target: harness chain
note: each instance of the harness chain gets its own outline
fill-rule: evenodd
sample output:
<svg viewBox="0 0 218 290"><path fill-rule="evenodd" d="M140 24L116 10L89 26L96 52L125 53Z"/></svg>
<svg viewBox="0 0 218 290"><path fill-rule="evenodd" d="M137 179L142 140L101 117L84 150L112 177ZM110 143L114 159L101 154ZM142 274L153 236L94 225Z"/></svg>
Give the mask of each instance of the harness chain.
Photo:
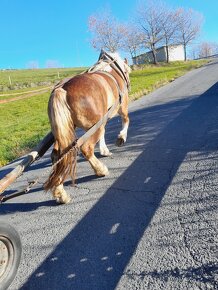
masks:
<svg viewBox="0 0 218 290"><path fill-rule="evenodd" d="M39 182L41 178L48 174L50 174L51 170L60 162L62 161L64 157L74 150L78 153L79 149L76 145L76 141L70 145L71 148L66 152L55 162L50 166L52 167L48 169L38 176L35 180L31 181L28 182L28 186L25 188L19 191L9 195L8 196L0 195L0 204L8 200L21 195L27 194L32 188L34 186ZM36 159L38 161L42 158L40 157Z"/></svg>

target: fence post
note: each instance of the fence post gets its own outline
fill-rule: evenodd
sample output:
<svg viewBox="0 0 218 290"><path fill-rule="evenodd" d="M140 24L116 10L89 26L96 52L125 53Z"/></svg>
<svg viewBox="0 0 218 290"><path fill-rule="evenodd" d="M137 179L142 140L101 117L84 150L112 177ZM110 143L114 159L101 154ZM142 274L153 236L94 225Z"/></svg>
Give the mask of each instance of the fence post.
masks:
<svg viewBox="0 0 218 290"><path fill-rule="evenodd" d="M12 83L10 75L9 75L8 79L9 77L9 82L11 86L12 84Z"/></svg>

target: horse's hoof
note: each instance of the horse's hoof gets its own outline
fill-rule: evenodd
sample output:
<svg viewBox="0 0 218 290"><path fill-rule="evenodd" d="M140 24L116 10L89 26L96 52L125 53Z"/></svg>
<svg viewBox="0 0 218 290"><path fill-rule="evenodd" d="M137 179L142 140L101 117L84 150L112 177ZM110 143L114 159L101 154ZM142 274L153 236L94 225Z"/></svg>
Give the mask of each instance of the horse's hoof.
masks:
<svg viewBox="0 0 218 290"><path fill-rule="evenodd" d="M112 154L109 150L105 150L100 152L101 156L108 157L112 155Z"/></svg>
<svg viewBox="0 0 218 290"><path fill-rule="evenodd" d="M118 146L119 147L124 145L125 141L122 137L118 137L117 141L116 142L116 146Z"/></svg>
<svg viewBox="0 0 218 290"><path fill-rule="evenodd" d="M103 176L109 175L109 171L107 167L105 165L104 168L100 169L102 170L97 170L95 171L96 175L100 177L105 177Z"/></svg>
<svg viewBox="0 0 218 290"><path fill-rule="evenodd" d="M56 203L59 204L66 204L70 203L71 199L68 195L67 197L61 198L62 197L56 198Z"/></svg>

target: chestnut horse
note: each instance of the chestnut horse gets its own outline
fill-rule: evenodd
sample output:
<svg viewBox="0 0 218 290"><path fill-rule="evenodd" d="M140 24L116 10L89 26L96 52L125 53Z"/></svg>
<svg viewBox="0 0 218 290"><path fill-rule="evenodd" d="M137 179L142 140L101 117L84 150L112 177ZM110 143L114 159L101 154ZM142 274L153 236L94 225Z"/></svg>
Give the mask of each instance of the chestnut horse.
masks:
<svg viewBox="0 0 218 290"><path fill-rule="evenodd" d="M131 70L126 61L122 60L117 53L107 53L102 51L96 64L87 71L72 78L63 81L55 87L50 96L48 107L48 113L52 131L55 141L52 153L52 159L53 163L63 156L60 162L53 166L53 170L44 186L46 190L51 190L53 195L57 202L62 203L68 203L70 198L64 189L63 184L66 178L70 175L74 182L74 173L75 169L77 152L72 150L64 155L67 149L76 139L75 128L81 128L87 131L103 117L117 100L121 100L115 108L113 112L113 116L118 113L122 119L122 129L118 135L117 144L119 146L123 145L126 141L129 123L128 110L128 89L130 85L129 74ZM94 171L97 176L104 176L109 173L108 169L102 162L98 160L94 153L95 145L99 140L100 154L104 156L112 155L105 142L105 124L102 124L96 131L80 148L84 156L89 162Z"/></svg>

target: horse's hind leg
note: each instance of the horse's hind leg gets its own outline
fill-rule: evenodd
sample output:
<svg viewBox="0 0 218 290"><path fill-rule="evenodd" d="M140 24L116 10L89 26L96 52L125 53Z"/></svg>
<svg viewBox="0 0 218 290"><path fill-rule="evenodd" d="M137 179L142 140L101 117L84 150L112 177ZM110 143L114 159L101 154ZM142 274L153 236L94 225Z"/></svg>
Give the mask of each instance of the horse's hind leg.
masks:
<svg viewBox="0 0 218 290"><path fill-rule="evenodd" d="M54 164L58 159L60 155L59 148L57 141L55 141L51 155L52 164Z"/></svg>
<svg viewBox="0 0 218 290"><path fill-rule="evenodd" d="M71 199L70 198L64 189L63 185L61 182L60 184L53 188L52 190L52 194L57 203L65 204L70 202ZM58 144L56 141L54 144L54 147L51 154L52 163L54 164L60 157L60 154Z"/></svg>
<svg viewBox="0 0 218 290"><path fill-rule="evenodd" d="M52 194L57 203L64 204L65 204L69 203L71 199L65 190L63 186L63 183L61 183L52 190Z"/></svg>
<svg viewBox="0 0 218 290"><path fill-rule="evenodd" d="M127 133L129 125L128 108L128 102L126 98L125 98L118 112L121 117L122 121L122 129L119 134L117 139L116 144L118 146L123 146L126 141L127 137Z"/></svg>
<svg viewBox="0 0 218 290"><path fill-rule="evenodd" d="M104 129L102 128L100 128L81 146L81 150L84 156L89 162L91 166L94 170L96 175L99 176L104 176L109 174L109 172L107 168L102 162L98 160L94 154L94 149L96 144L99 140L102 135L103 133L104 135Z"/></svg>
<svg viewBox="0 0 218 290"><path fill-rule="evenodd" d="M109 150L105 142L105 128L102 129L103 132L100 138L99 143L100 154L103 156L111 156L112 154Z"/></svg>

